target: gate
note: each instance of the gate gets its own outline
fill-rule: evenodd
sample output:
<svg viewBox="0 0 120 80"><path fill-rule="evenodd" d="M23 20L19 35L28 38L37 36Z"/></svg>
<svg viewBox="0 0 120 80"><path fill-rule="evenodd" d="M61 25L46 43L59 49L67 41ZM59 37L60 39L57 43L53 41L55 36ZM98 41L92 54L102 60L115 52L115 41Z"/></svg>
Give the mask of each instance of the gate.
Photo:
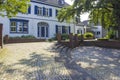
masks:
<svg viewBox="0 0 120 80"><path fill-rule="evenodd" d="M3 26L4 25L0 24L0 45L2 49L3 47L3 41L2 32Z"/></svg>

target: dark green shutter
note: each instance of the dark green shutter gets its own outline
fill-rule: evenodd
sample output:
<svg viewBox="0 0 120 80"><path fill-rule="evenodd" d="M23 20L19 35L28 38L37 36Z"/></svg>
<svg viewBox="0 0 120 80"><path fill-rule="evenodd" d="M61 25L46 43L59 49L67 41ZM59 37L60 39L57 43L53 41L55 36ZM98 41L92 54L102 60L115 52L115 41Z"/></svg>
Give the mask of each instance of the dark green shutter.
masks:
<svg viewBox="0 0 120 80"><path fill-rule="evenodd" d="M58 32L58 25L56 25L56 35Z"/></svg>
<svg viewBox="0 0 120 80"><path fill-rule="evenodd" d="M37 14L38 8L39 7L35 6L34 13Z"/></svg>
<svg viewBox="0 0 120 80"><path fill-rule="evenodd" d="M28 14L32 13L31 12L31 6L29 6L28 10Z"/></svg>
<svg viewBox="0 0 120 80"><path fill-rule="evenodd" d="M69 35L71 32L71 27L69 25Z"/></svg>
<svg viewBox="0 0 120 80"><path fill-rule="evenodd" d="M62 26L62 32L63 34L66 33L65 26Z"/></svg>
<svg viewBox="0 0 120 80"><path fill-rule="evenodd" d="M52 17L52 8L50 8L49 11L49 16Z"/></svg>

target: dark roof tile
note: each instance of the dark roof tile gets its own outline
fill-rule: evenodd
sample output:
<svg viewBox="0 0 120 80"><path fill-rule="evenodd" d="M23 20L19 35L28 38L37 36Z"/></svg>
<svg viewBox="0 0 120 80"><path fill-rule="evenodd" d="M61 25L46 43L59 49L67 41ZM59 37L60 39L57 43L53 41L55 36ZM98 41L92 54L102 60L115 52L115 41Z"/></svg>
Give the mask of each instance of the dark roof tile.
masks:
<svg viewBox="0 0 120 80"><path fill-rule="evenodd" d="M58 0L32 0L30 1L38 2L50 5L58 7L65 7L70 5L65 2L64 4L60 4Z"/></svg>

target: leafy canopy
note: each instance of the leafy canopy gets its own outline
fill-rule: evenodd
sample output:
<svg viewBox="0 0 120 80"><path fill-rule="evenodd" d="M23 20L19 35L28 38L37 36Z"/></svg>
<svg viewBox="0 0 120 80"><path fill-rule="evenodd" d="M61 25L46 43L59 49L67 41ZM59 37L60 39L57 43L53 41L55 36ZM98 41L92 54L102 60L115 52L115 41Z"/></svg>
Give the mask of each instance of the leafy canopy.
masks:
<svg viewBox="0 0 120 80"><path fill-rule="evenodd" d="M18 12L22 13L26 13L29 6L29 4L30 0L0 0L0 16L4 16L7 15L8 17L17 16L15 15L19 13ZM6 12L6 13L5 14L5 12Z"/></svg>
<svg viewBox="0 0 120 80"><path fill-rule="evenodd" d="M74 0L74 4L73 5L68 7L64 9L64 8L59 11L58 20L61 21L65 21L63 20L67 19L65 20L72 19L71 16L74 17L75 15L79 15L85 13L85 12L89 12L91 14L89 15L91 22L92 22L96 24L100 23L100 25L101 23L103 27L116 26L120 25L120 10L119 12L120 8L120 0Z"/></svg>

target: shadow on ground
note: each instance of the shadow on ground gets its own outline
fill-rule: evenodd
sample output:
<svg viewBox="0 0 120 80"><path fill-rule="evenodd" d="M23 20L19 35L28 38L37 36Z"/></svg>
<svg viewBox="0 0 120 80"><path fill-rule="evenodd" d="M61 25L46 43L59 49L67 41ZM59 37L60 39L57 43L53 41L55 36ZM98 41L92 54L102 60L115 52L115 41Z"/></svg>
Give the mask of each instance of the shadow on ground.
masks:
<svg viewBox="0 0 120 80"><path fill-rule="evenodd" d="M58 44L55 44L55 45L51 47L51 51L56 52L57 57L56 55L55 57L55 61L60 63L64 63L65 67L70 71L70 75L72 78L72 80L98 80L96 79L91 75L87 73L84 69L77 64L76 63L73 59L71 55L71 53L72 49L66 47Z"/></svg>
<svg viewBox="0 0 120 80"><path fill-rule="evenodd" d="M12 65L8 65L6 66L2 63L0 63L0 67L2 70L0 73L0 79L11 79L16 80L14 79L23 80L72 80L68 73L67 73L66 69L63 64L58 63L54 62L54 60L53 56L48 56L43 53L37 54L39 53L34 52L30 54L30 58L26 59L23 59L21 60L17 63ZM5 69L2 69L3 68Z"/></svg>
<svg viewBox="0 0 120 80"><path fill-rule="evenodd" d="M120 64L120 50L114 49L103 48L97 47L79 47L75 49L71 52L73 58L75 62L83 68L87 73L91 75L98 80L120 80L120 66L119 68Z"/></svg>

